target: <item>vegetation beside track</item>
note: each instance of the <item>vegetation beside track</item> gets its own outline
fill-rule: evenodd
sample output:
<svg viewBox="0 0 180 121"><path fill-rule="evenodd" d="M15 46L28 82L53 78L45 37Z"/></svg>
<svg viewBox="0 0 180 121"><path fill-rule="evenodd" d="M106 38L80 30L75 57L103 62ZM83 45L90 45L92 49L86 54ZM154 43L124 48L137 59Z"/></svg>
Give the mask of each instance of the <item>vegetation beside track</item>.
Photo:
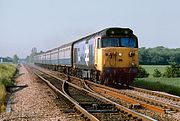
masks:
<svg viewBox="0 0 180 121"><path fill-rule="evenodd" d="M145 69L149 74L148 78L139 78L135 79L135 80L132 85L134 86L143 88L152 90L157 91L167 92L167 93L175 95L180 96L180 78L173 78L157 77L158 78L154 77L153 78L154 69L158 69L161 73L164 73L166 71L166 67L169 65L144 65L141 67L145 68Z"/></svg>
<svg viewBox="0 0 180 121"><path fill-rule="evenodd" d="M0 112L4 110L5 106L4 108L4 104L6 93L6 87L10 85L12 85L12 79L16 72L16 66L15 64L11 64L7 63L8 64L0 64Z"/></svg>
<svg viewBox="0 0 180 121"><path fill-rule="evenodd" d="M169 65L142 65L142 66L149 74L148 78L149 76L149 78L153 77L154 70L157 69L162 73L165 73L166 69L166 67L171 66Z"/></svg>

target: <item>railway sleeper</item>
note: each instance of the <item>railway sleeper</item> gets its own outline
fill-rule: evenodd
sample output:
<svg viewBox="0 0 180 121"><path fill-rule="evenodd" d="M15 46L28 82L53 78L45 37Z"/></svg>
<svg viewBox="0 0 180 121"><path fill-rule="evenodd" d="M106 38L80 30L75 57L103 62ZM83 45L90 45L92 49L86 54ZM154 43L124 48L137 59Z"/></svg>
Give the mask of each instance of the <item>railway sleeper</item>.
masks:
<svg viewBox="0 0 180 121"><path fill-rule="evenodd" d="M99 104L93 103L95 104L82 103L84 104L80 104L81 106L89 112L92 113L116 113L119 111L116 109L115 108L112 104Z"/></svg>
<svg viewBox="0 0 180 121"><path fill-rule="evenodd" d="M168 114L176 113L177 112L169 109L165 109L165 112Z"/></svg>
<svg viewBox="0 0 180 121"><path fill-rule="evenodd" d="M139 104L134 104L130 105L130 107L128 108L133 109L141 109L142 107L142 105L138 103Z"/></svg>

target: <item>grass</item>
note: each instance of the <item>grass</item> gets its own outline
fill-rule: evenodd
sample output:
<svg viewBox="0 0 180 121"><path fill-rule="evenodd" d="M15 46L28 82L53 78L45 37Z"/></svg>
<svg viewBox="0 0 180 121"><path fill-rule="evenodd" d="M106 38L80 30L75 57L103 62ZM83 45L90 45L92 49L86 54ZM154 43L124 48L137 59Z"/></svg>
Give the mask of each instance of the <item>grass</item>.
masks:
<svg viewBox="0 0 180 121"><path fill-rule="evenodd" d="M169 65L142 65L143 69L144 67L146 71L150 74L149 77L153 77L154 69L158 69L161 73L164 73L166 69L166 67Z"/></svg>
<svg viewBox="0 0 180 121"><path fill-rule="evenodd" d="M4 103L6 94L6 90L4 85L1 83L0 84L0 111L1 113L4 109Z"/></svg>
<svg viewBox="0 0 180 121"><path fill-rule="evenodd" d="M4 63L5 64L0 64L0 113L4 108L4 104L6 93L6 86L8 86L12 84L12 79L14 75L16 72L16 65L12 64Z"/></svg>
<svg viewBox="0 0 180 121"><path fill-rule="evenodd" d="M180 96L180 78L144 78L140 79L141 78L137 79L133 82L132 86L133 85L134 86L143 88L152 90L156 91L160 91L175 95Z"/></svg>
<svg viewBox="0 0 180 121"><path fill-rule="evenodd" d="M175 95L180 96L180 78L166 78L162 77L158 78L152 76L154 72L154 69L158 69L161 73L164 73L167 66L165 65L144 65L141 67L145 68L146 71L150 74L148 78L141 78L135 79L135 80L132 85L135 86L148 89L158 91L167 92L167 93Z"/></svg>

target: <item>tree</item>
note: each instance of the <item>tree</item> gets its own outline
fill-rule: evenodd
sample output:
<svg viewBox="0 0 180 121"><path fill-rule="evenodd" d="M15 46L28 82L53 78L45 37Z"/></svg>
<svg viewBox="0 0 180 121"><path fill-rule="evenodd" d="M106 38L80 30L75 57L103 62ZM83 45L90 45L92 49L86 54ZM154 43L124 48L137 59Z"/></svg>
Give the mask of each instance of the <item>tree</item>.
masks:
<svg viewBox="0 0 180 121"><path fill-rule="evenodd" d="M137 78L146 78L150 75L149 74L144 68L140 66L138 72Z"/></svg>
<svg viewBox="0 0 180 121"><path fill-rule="evenodd" d="M30 56L27 56L26 61L29 63L34 63L35 56L37 55L37 48L33 47L35 48L32 48Z"/></svg>
<svg viewBox="0 0 180 121"><path fill-rule="evenodd" d="M180 65L175 63L176 62L172 62L171 64L170 62L170 67L167 67L165 72L164 75L165 77L170 78L180 77Z"/></svg>
<svg viewBox="0 0 180 121"><path fill-rule="evenodd" d="M15 54L13 57L13 63L17 64L19 60L18 56Z"/></svg>
<svg viewBox="0 0 180 121"><path fill-rule="evenodd" d="M180 64L180 48L172 49L166 48L162 46L157 46L159 47L151 48L144 48L146 47L139 48L139 60L140 64L145 65L168 65L170 61L171 62L177 62L175 63Z"/></svg>
<svg viewBox="0 0 180 121"><path fill-rule="evenodd" d="M153 77L161 77L162 75L162 74L158 69L154 69Z"/></svg>

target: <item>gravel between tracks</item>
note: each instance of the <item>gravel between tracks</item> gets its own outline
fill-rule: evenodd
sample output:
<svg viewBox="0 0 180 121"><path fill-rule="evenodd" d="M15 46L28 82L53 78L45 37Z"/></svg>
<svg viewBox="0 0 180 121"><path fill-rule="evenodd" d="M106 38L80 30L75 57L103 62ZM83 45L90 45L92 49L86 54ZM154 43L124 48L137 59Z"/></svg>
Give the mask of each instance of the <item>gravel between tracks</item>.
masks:
<svg viewBox="0 0 180 121"><path fill-rule="evenodd" d="M9 120L14 121L30 121L60 121L75 120L79 120L77 119L72 119L71 114L67 114L62 111L58 105L60 105L58 101L56 101L56 96L53 92L45 83L38 79L34 76L29 73L28 72L24 66L23 65L20 69L20 74L22 74L21 76L16 79L17 86L18 85L27 85L29 86L22 89L12 94L11 99L12 100L11 104L12 110L10 113L4 112L5 113L0 113L0 121L5 121Z"/></svg>

